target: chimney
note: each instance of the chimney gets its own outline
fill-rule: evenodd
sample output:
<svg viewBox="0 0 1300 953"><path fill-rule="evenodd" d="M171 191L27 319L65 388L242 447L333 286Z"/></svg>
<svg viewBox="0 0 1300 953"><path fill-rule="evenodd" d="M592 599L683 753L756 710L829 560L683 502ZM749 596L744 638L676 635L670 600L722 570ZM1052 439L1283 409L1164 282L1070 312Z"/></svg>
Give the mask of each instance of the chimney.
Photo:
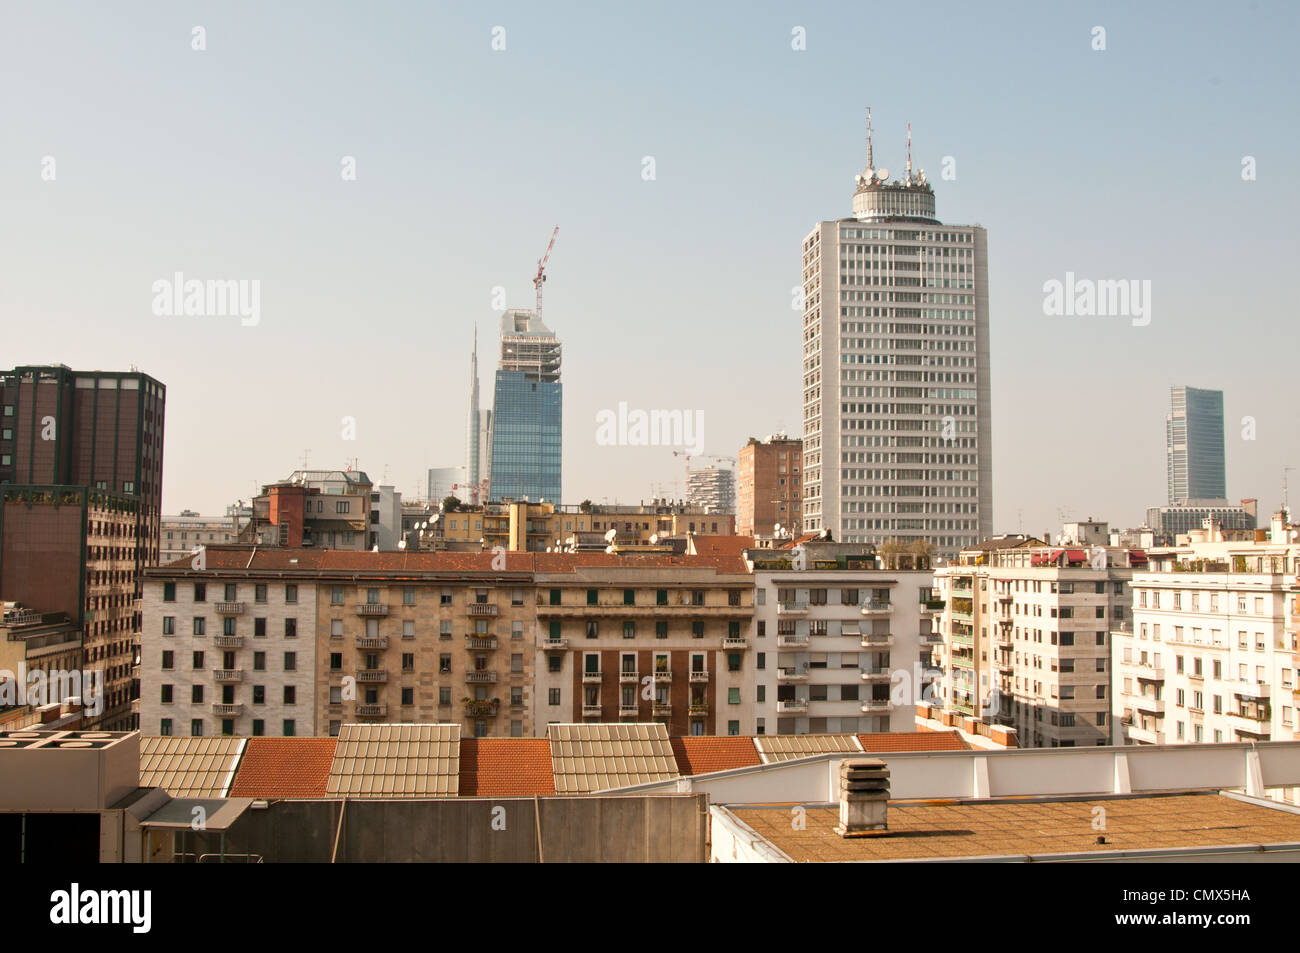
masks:
<svg viewBox="0 0 1300 953"><path fill-rule="evenodd" d="M887 803L889 795L889 771L884 762L878 759L845 759L840 762L839 790L840 822L834 831L844 838L877 836L887 832Z"/></svg>

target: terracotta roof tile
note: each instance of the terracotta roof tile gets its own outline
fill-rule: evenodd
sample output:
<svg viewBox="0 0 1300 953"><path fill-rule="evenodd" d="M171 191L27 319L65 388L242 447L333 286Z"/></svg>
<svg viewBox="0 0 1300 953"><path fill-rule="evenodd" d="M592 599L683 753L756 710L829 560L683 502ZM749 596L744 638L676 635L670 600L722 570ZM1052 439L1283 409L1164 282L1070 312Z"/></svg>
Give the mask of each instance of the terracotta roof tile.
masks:
<svg viewBox="0 0 1300 953"><path fill-rule="evenodd" d="M756 540L753 536L721 535L696 535L691 538L691 545L695 554L704 555L733 556L740 557L746 549L753 549Z"/></svg>
<svg viewBox="0 0 1300 953"><path fill-rule="evenodd" d="M459 795L496 797L553 795L555 791L549 741L545 739L523 738L461 738Z"/></svg>
<svg viewBox="0 0 1300 953"><path fill-rule="evenodd" d="M256 737L250 738L238 768L230 796L271 799L290 798L322 798L326 796L326 787L336 745L336 738L280 738Z"/></svg>
<svg viewBox="0 0 1300 953"><path fill-rule="evenodd" d="M873 733L859 733L858 738L866 752L904 751L969 750L970 746L963 740L958 732L954 731L932 731Z"/></svg>
<svg viewBox="0 0 1300 953"><path fill-rule="evenodd" d="M670 738L679 770L685 775L695 775L758 765L761 761L752 738L735 736L704 737L698 736L687 736Z"/></svg>

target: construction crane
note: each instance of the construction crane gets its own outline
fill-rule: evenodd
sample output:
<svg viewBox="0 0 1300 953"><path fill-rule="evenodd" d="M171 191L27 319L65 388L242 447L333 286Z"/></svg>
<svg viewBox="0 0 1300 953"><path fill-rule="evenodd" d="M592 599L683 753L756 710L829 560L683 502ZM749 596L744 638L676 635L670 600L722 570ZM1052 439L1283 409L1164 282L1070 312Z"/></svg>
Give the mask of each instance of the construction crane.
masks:
<svg viewBox="0 0 1300 953"><path fill-rule="evenodd" d="M559 229L556 225L543 258L539 260L537 273L533 280L536 293L536 313L540 321L542 314L543 287L546 277L544 270L553 249Z"/></svg>

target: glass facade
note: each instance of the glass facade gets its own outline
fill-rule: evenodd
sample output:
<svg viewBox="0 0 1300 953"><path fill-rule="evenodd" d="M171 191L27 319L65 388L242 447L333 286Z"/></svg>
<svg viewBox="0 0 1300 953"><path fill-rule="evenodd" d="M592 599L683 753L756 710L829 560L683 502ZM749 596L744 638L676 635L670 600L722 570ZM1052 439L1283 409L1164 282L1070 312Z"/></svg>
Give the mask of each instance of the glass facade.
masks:
<svg viewBox="0 0 1300 953"><path fill-rule="evenodd" d="M491 495L494 500L527 498L532 501L561 502L562 420L562 382L529 380L524 371L498 369L495 382L493 432L491 463Z"/></svg>
<svg viewBox="0 0 1300 953"><path fill-rule="evenodd" d="M1168 502L1174 504L1189 500L1220 500L1226 498L1226 475L1223 407L1223 391L1180 387L1171 388L1171 412L1167 419L1167 456Z"/></svg>

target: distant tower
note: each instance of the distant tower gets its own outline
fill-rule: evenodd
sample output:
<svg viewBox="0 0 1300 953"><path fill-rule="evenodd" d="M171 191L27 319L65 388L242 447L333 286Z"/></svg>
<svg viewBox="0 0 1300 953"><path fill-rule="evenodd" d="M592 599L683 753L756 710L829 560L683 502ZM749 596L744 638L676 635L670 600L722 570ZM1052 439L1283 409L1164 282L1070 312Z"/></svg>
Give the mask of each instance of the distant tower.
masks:
<svg viewBox="0 0 1300 953"><path fill-rule="evenodd" d="M486 491L480 493L482 481L487 479L490 475L492 410L479 408L479 378L477 360L477 330L475 326L471 366L470 399L467 427L465 481L467 485L460 497L466 502L477 503L487 499Z"/></svg>
<svg viewBox="0 0 1300 953"><path fill-rule="evenodd" d="M532 501L562 502L562 384L560 379L562 347L559 339L532 310L507 310L501 321L500 362L495 378L494 405L491 433L490 490L494 500L527 498Z"/></svg>
<svg viewBox="0 0 1300 953"><path fill-rule="evenodd" d="M1188 500L1221 500L1226 498L1226 481L1223 392L1180 386L1171 387L1170 412L1166 419L1168 503L1172 505Z"/></svg>

